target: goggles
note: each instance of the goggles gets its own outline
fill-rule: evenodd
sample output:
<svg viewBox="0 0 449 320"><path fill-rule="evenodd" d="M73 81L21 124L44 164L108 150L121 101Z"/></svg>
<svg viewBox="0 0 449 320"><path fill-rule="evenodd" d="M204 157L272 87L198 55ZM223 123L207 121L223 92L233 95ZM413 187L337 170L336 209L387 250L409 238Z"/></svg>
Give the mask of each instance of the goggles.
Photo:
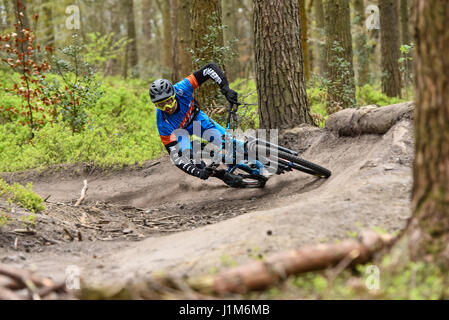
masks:
<svg viewBox="0 0 449 320"><path fill-rule="evenodd" d="M165 110L173 108L176 102L175 95L174 95L164 100L160 101L154 103L156 107L162 111L167 111Z"/></svg>

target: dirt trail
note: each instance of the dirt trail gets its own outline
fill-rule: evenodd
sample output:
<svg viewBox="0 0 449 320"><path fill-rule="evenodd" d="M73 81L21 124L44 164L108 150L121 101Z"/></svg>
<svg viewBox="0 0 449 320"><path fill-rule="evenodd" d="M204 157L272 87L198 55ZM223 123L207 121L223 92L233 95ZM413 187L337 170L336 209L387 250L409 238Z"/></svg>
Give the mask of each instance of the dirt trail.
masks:
<svg viewBox="0 0 449 320"><path fill-rule="evenodd" d="M79 265L83 277L93 283L115 283L161 271L189 275L209 272L214 268L221 268L234 262L241 263L262 255L307 244L332 241L355 235L363 229L378 228L393 232L403 229L411 215L409 207L412 182L413 138L410 103L374 110L382 117L394 118L390 126L384 128L385 134L367 134L374 126L359 127L343 136L336 133L334 119L329 121L328 129L298 128L285 135L283 142L301 152L304 158L328 168L334 173L330 179L323 180L298 172L272 177L264 190L232 190L214 178L204 182L186 175L172 166L167 157L147 163L143 167L107 172L91 172L85 167L77 173L73 170L19 173L5 176L10 181L33 182L35 190L45 198L50 195L48 210L37 217L37 233L47 235L37 243L35 238L27 246L19 245L18 252L10 248L17 234L4 232L1 238L0 262L35 270L38 274L64 280L66 267L70 265ZM369 108L352 115L344 126L359 125L374 113ZM85 178L89 183L87 204L78 209L70 205L78 198ZM75 239L69 239L63 228L69 229ZM83 236L83 241L76 241L77 229ZM26 243L26 236L20 236L20 244Z"/></svg>

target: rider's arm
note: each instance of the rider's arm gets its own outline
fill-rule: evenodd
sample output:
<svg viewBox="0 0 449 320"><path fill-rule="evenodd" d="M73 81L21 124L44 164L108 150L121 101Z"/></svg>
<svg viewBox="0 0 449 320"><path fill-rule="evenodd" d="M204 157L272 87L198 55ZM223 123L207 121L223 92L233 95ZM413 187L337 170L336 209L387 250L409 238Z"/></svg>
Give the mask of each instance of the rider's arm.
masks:
<svg viewBox="0 0 449 320"><path fill-rule="evenodd" d="M209 79L211 79L220 87L221 91L229 88L229 84L227 79L223 71L219 68L217 64L212 62L206 65L200 69L194 72L188 78L194 89L196 89Z"/></svg>
<svg viewBox="0 0 449 320"><path fill-rule="evenodd" d="M192 150L188 149L183 153L179 151L179 146L177 141L173 141L165 146L174 164L180 169L186 173L195 177L207 180L208 176L204 169L198 166L192 162Z"/></svg>

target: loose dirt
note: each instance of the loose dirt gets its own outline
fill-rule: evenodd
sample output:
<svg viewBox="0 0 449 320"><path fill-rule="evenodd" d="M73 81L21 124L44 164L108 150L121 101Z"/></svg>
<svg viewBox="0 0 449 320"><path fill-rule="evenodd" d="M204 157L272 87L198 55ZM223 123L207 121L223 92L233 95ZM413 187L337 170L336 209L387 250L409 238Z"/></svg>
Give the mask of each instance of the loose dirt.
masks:
<svg viewBox="0 0 449 320"><path fill-rule="evenodd" d="M367 108L336 114L329 119L325 130L304 126L286 132L281 139L282 144L299 151L302 157L330 169L334 175L325 181L300 172L292 172L271 178L264 189L231 189L215 178L204 181L188 176L172 165L168 157L121 169L101 170L85 164L65 166L1 175L8 182L33 183L34 190L47 200L47 210L35 215L34 226L20 219L30 213L0 200L0 212L10 217L9 223L0 228L0 263L34 271L39 275L59 280L65 280L67 267L72 265L79 266L83 280L96 284L116 284L161 272L165 274L192 275L211 272L238 263L242 263L278 251L313 243L328 242L355 236L363 229L383 230L392 233L402 230L410 218L410 197L412 184L413 142L413 105L410 103L381 108ZM89 185L85 202L80 206L75 206L85 178Z"/></svg>

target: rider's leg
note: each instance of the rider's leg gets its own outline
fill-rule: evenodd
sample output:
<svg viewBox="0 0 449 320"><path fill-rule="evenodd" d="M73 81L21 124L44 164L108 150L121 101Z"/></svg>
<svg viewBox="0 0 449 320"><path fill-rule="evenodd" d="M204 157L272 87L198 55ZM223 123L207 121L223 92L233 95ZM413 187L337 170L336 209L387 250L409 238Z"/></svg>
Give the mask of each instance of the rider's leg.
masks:
<svg viewBox="0 0 449 320"><path fill-rule="evenodd" d="M219 148L222 146L222 137L226 134L226 130L221 126L213 120L208 117L204 112L200 112L196 119L197 123L194 125L193 134L198 135L203 139L215 145ZM237 188L242 186L242 177L228 173L226 170L217 170L213 176L225 182L229 186ZM199 131L201 128L201 133L194 131Z"/></svg>
<svg viewBox="0 0 449 320"><path fill-rule="evenodd" d="M189 129L186 129L182 130L175 130L179 148L178 152L179 150L186 158L191 160L195 165L197 168L202 169L206 166L204 162L201 161L201 157L194 154L194 151L190 137L192 133Z"/></svg>

